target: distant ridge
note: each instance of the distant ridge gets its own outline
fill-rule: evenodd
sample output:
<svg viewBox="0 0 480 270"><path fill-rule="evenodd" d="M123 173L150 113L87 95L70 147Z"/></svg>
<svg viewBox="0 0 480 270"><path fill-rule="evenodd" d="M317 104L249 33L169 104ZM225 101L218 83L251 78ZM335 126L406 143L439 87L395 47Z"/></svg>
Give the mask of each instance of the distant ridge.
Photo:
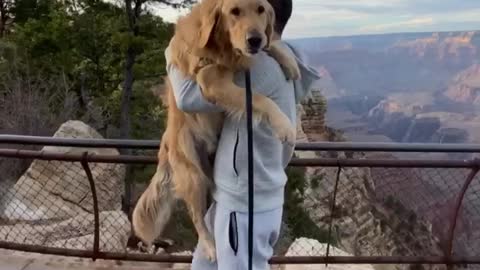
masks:
<svg viewBox="0 0 480 270"><path fill-rule="evenodd" d="M474 32L478 34L480 33L480 29L473 29L469 30L465 30L445 31L430 31L408 32L399 32L389 33L367 34L344 35L338 35L322 36L314 37L292 38L288 38L284 40L289 41L309 41L317 39L328 39L355 38L359 38L364 37L369 38L382 36L383 37L389 36L404 35L429 35L434 33L443 34L451 34L467 32Z"/></svg>

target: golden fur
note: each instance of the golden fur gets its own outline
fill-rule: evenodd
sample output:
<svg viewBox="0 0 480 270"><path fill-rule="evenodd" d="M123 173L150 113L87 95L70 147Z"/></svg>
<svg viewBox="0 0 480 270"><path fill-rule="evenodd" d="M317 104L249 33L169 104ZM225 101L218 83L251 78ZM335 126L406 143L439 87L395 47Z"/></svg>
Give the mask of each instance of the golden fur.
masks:
<svg viewBox="0 0 480 270"><path fill-rule="evenodd" d="M233 73L247 69L254 53L246 38L254 34L261 38L260 49L265 49L280 63L288 77L294 79L299 78L299 69L294 59L285 53L274 38L273 27L275 16L272 8L266 0L205 0L194 6L190 13L179 19L176 27L175 34L170 43L171 61L177 68L200 85L203 96L209 101L222 107L226 113L241 117L245 111L245 89L239 87L233 83ZM178 108L167 76L166 80L166 90L168 110L167 128L163 135L158 156L159 161L157 170L148 187L138 201L133 213L132 221L135 234L149 245L159 236L169 218L176 198L183 199L186 203L205 255L212 261L216 259L215 245L212 237L206 228L204 217L207 206L206 202L208 191L211 186L212 166L201 161L206 159L216 151L217 141L224 117L224 113L185 113ZM275 134L280 140L293 143L295 139L295 128L274 102L267 97L253 93L253 114L255 122L264 121L271 125Z"/></svg>

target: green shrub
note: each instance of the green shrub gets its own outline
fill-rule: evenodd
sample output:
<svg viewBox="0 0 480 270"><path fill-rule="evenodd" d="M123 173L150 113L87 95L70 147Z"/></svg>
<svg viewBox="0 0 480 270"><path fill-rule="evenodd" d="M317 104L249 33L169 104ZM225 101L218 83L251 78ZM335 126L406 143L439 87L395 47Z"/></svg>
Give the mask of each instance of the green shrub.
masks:
<svg viewBox="0 0 480 270"><path fill-rule="evenodd" d="M308 187L308 183L305 177L305 168L289 167L287 170L288 180L286 188L284 215L284 223L288 226L293 239L303 237L315 239L322 243L330 242L334 246L337 242L337 240L333 233L329 240L328 231L321 228L313 221L304 205L305 196L305 192ZM317 181L322 181L319 178Z"/></svg>

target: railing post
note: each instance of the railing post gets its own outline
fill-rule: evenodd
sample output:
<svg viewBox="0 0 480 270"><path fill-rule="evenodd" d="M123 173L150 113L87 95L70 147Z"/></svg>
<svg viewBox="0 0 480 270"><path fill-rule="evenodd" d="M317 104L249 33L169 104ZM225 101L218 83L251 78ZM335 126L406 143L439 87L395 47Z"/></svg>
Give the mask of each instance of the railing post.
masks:
<svg viewBox="0 0 480 270"><path fill-rule="evenodd" d="M133 220L131 218L131 211L132 189L132 184L131 180L133 173L133 168L132 164L126 164L125 168L126 167L124 183L124 192L122 196L122 210L127 216L129 221ZM128 156L132 155L132 150L130 149L120 149L120 154L123 155L128 155Z"/></svg>
<svg viewBox="0 0 480 270"><path fill-rule="evenodd" d="M470 185L474 179L477 173L479 172L480 168L478 165L478 160L476 158L477 166L473 167L470 172L466 179L458 197L456 201L454 211L452 215L450 224L448 232L447 244L445 252L446 257L448 262L451 260L453 253L453 244L455 232L459 214L462 204L464 197ZM448 264L447 267L450 268Z"/></svg>
<svg viewBox="0 0 480 270"><path fill-rule="evenodd" d="M338 168L334 187L332 204L331 205L330 217L329 221L328 238L326 252L326 268L328 265L329 253L330 249L330 245L332 240L331 238L333 222L335 209L336 203L336 197L338 189L338 185L340 178L341 170L342 168L339 164Z"/></svg>
<svg viewBox="0 0 480 270"><path fill-rule="evenodd" d="M98 202L95 184L93 178L88 162L88 152L84 152L82 157L81 164L86 173L87 179L88 179L92 195L93 200L94 220L94 234L93 249L93 253L92 260L94 261L98 258L99 250L99 215Z"/></svg>

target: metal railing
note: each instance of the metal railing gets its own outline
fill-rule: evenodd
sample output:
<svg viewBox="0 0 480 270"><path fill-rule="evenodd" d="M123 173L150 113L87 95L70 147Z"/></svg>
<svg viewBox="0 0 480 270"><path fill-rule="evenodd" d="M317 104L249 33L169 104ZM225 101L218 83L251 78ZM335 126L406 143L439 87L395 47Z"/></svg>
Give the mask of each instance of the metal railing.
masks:
<svg viewBox="0 0 480 270"><path fill-rule="evenodd" d="M412 206L406 208L416 208L416 214L431 215L429 223L438 226L438 220L448 220L444 231L439 232L439 244L442 254L416 254L405 256L392 255L388 256L333 256L329 254L330 242L327 243L327 253L321 256L276 256L271 259L272 264L402 264L442 264L451 265L480 264L480 245L461 255L453 253L455 246L462 247L462 243L456 243L455 238L459 223L463 225L480 221L480 209L477 218L476 213L467 217L467 222L463 221L466 210L461 208L466 196L475 180L480 168L480 159L454 160L404 159L328 158L294 158L289 165L293 167L331 168L335 174L329 176L329 172L322 170L326 189L318 193L328 200L328 213L323 216L328 232L328 239L332 239L332 227L343 205L337 198L348 201L348 196L355 194L355 190L346 191L349 186L349 179L359 179L366 176L357 177L360 168L367 168L371 179L375 178L376 189L383 190L383 194L370 199L386 202L397 192L396 188L425 181L427 174L433 175L431 184L435 182L436 187L428 187L433 190L440 190L442 186L454 186L454 188L439 192L438 197L451 193L453 199L444 201L448 210L434 215L435 206L422 209L422 205ZM77 147L93 149L108 148L158 149L159 141L73 139L4 135L0 135L0 144L8 144L9 149L0 148L0 158L29 159L50 162L71 162L82 168L89 187L89 195L85 194L82 200L91 199L91 206L87 207L89 213L93 214L93 240L90 249L72 248L68 245L45 245L26 241L8 240L14 229L12 223L19 221L14 218L10 219L0 216L0 248L57 255L120 260L187 263L191 261L191 256L180 256L165 254L139 254L122 251L110 251L100 246L110 239L103 239L105 233L101 228L100 216L103 208L109 203L101 202L103 194L99 193L98 184L90 164L151 164L157 164L156 156L108 154L96 154L91 151L75 152L60 152L41 150L24 150L13 146L27 145L48 146ZM480 145L454 144L405 144L383 143L345 143L303 143L297 145L296 151L359 152L424 152L447 153L480 153ZM464 235L472 241L480 242L480 231L469 228ZM469 200L474 200L468 208L477 209L475 198L477 191L476 185ZM389 186L381 182L386 179L397 179ZM2 232L2 220L6 224L8 232ZM34 226L28 220L23 222L21 226ZM320 199L311 199L314 203L319 203ZM43 168L47 168L50 164L42 164ZM23 211L26 206L18 205ZM102 193L106 187L100 187ZM422 196L432 192L424 192Z"/></svg>

